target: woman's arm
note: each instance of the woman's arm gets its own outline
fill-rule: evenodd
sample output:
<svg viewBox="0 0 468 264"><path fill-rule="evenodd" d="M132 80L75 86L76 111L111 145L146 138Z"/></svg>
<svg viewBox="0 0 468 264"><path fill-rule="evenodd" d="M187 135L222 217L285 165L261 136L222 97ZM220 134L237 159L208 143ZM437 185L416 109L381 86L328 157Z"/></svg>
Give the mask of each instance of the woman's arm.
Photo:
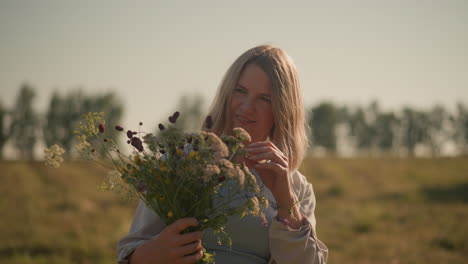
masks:
<svg viewBox="0 0 468 264"><path fill-rule="evenodd" d="M280 264L284 263L293 264L313 264L326 263L328 256L328 250L324 243L318 239L315 231L316 221L314 213L316 200L312 186L303 175L296 171L291 174L291 184L299 202L298 208L300 212L304 217L304 222L299 228L294 229L276 220L273 220L269 230L269 236L271 256L270 263L275 263Z"/></svg>
<svg viewBox="0 0 468 264"><path fill-rule="evenodd" d="M326 263L328 254L328 248L316 237L315 226L316 221L314 213L315 207L315 196L311 184L307 182L306 178L297 171L289 172L289 166L288 157L270 141L251 143L246 149L248 152L246 159L246 163L249 167L253 167L259 174L264 184L272 193L278 206L278 216L280 221L273 220L269 232L270 250L272 259L278 264L287 263L289 264ZM295 205L295 201L299 201L299 208ZM291 213L289 207L293 209Z"/></svg>
<svg viewBox="0 0 468 264"><path fill-rule="evenodd" d="M162 231L165 226L159 217L155 213L145 206L144 202L140 200L128 234L119 240L117 247L117 251L118 261L119 264L127 264L129 255L138 247L148 241L152 238L156 236Z"/></svg>

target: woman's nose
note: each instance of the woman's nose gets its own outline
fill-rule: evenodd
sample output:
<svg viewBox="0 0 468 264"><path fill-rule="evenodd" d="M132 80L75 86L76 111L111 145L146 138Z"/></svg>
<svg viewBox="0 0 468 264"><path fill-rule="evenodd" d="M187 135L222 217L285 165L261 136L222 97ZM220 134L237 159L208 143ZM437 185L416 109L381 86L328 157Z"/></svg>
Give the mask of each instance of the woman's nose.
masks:
<svg viewBox="0 0 468 264"><path fill-rule="evenodd" d="M249 98L245 98L241 103L241 110L246 114L251 114L255 112L254 102L255 101Z"/></svg>

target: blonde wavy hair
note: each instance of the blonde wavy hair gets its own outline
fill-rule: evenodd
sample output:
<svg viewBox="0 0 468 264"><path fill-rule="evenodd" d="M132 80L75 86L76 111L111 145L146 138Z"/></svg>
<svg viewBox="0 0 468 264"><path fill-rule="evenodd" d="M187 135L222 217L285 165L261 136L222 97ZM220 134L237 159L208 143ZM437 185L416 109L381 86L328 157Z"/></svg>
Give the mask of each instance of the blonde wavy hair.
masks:
<svg viewBox="0 0 468 264"><path fill-rule="evenodd" d="M274 122L273 128L268 139L273 142L288 158L290 171L297 169L301 163L308 147L308 127L306 123L301 90L297 70L292 60L282 49L268 45L261 45L248 50L244 53L233 63L224 76L218 88L217 93L208 114L212 119L212 125L210 129L202 128L205 130L209 130L219 135L230 135L232 131L230 116L228 112L231 100L231 96L246 65L250 64L254 64L258 66L268 75L271 85L272 106Z"/></svg>

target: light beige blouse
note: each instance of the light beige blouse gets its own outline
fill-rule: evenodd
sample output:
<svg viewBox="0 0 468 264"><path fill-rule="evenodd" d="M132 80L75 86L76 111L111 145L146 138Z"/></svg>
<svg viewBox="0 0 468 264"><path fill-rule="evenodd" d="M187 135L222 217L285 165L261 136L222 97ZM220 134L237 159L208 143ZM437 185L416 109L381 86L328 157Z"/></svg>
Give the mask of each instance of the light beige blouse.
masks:
<svg viewBox="0 0 468 264"><path fill-rule="evenodd" d="M216 264L274 264L312 264L327 263L328 249L317 237L315 228L317 223L314 214L316 200L312 186L300 172L294 171L291 175L291 185L300 204L300 211L307 219L306 223L297 230L288 227L274 219L277 212L273 207L269 207L265 212L268 223L263 223L259 217L248 215L241 219L237 216L231 216L225 229L232 240L232 246L218 245L217 239L209 229L204 231L202 242L205 249L209 252L215 253ZM140 201L130 229L129 233L120 240L117 247L119 264L128 263L128 256L138 247L159 234L165 226L159 217L141 201ZM273 195L263 183L257 173L253 169L252 173L256 176L259 186L270 201L275 201Z"/></svg>

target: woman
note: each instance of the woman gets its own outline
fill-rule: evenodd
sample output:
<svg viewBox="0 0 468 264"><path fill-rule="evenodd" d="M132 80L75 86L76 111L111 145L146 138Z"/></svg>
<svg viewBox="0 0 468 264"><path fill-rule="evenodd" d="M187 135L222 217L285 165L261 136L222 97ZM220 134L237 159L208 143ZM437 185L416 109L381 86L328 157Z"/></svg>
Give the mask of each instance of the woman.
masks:
<svg viewBox="0 0 468 264"><path fill-rule="evenodd" d="M315 196L311 185L297 169L301 163L308 145L303 106L297 71L292 61L283 50L267 45L263 45L248 50L238 58L228 70L222 81L210 111L213 122L211 131L219 135L228 134L235 127L242 127L251 135L252 141L247 147L248 155L244 160L264 189L265 195L277 205L275 208L268 208L266 214L268 223L266 228L256 216L231 217L226 228L232 240L232 247L219 246L215 237L209 232L179 233L184 229L198 224L195 218L182 218L166 228L157 215L140 202L129 233L118 242L119 263L194 263L202 257L202 247L216 254L216 262L221 264L238 263L286 263L290 264L327 263L328 249L316 236L314 211L315 207Z"/></svg>

